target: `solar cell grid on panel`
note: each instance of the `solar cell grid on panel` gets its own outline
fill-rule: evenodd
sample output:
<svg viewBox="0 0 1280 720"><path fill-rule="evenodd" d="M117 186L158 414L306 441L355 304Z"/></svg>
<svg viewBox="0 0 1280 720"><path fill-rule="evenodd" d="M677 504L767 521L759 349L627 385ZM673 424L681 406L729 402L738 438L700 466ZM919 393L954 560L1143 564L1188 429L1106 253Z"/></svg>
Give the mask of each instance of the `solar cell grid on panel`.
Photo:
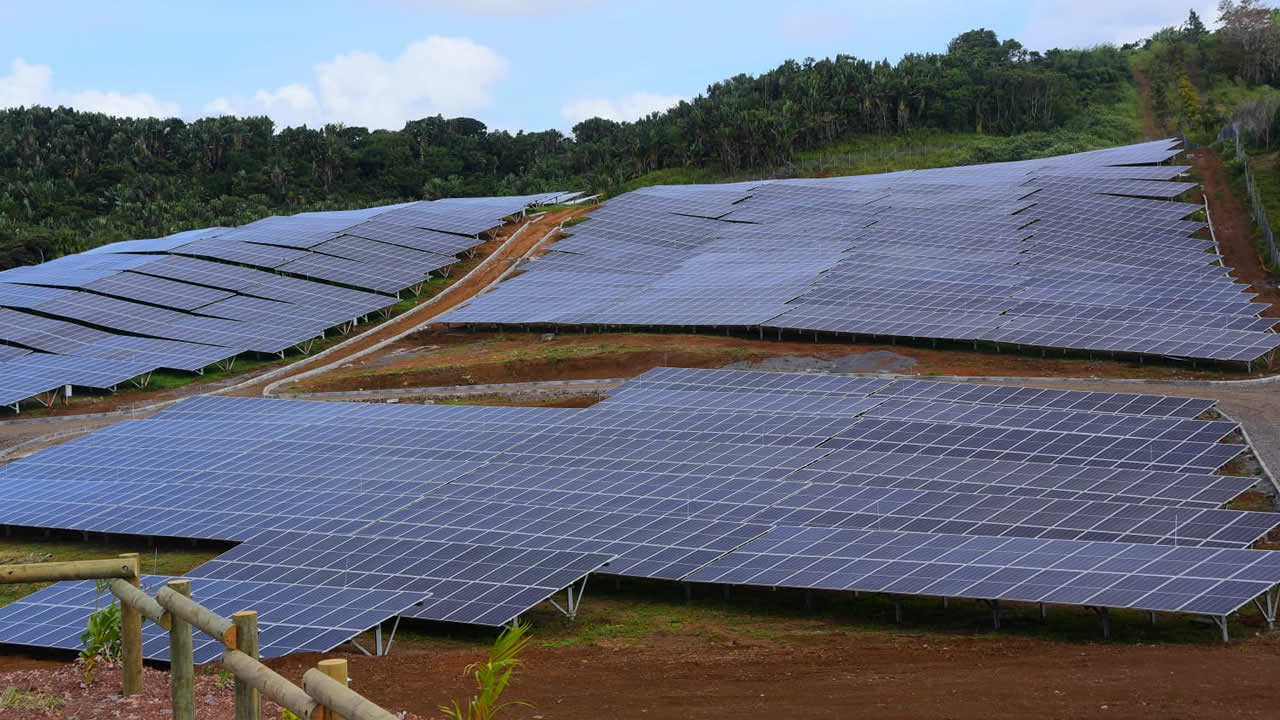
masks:
<svg viewBox="0 0 1280 720"><path fill-rule="evenodd" d="M263 533L193 571L192 577L263 579L329 587L390 590L431 595L420 607L402 613L407 616L494 626L502 625L559 590L574 583L609 562L611 555L545 548L533 549L399 538L295 532Z"/></svg>
<svg viewBox="0 0 1280 720"><path fill-rule="evenodd" d="M849 451L837 450L788 476L792 480L831 483L1022 496L1114 500L1132 503L1205 507L1218 507L1240 495L1252 484L1247 478L1207 474L1110 468L1067 464L919 455L878 451Z"/></svg>
<svg viewBox="0 0 1280 720"><path fill-rule="evenodd" d="M234 293L130 272L126 272L110 276L85 285L84 290L179 310L191 310L210 303L232 297Z"/></svg>
<svg viewBox="0 0 1280 720"><path fill-rule="evenodd" d="M222 617L250 607L259 613L259 655L264 659L300 652L326 652L375 625L426 600L418 594L386 591L311 587L278 583L203 579L192 581L192 598ZM0 642L77 650L84 646L80 639L89 615L100 606L100 600L92 582L68 581L48 587L0 609ZM168 633L151 622L143 626L143 656L149 660L168 661ZM226 646L214 639L196 632L193 656L198 664L218 660ZM141 578L143 590L152 595L171 578L149 575Z"/></svg>
<svg viewBox="0 0 1280 720"><path fill-rule="evenodd" d="M999 539L923 533L780 527L688 577L691 581L966 597L1033 602L1083 604L1137 575L1151 582L1143 592L1108 595L1110 607L1130 607L1220 615L1267 591L1278 563L1271 553L1236 549L1206 549L1023 538ZM1257 565L1268 581L1235 580L1235 576ZM1095 558L1076 570L1076 558Z"/></svg>

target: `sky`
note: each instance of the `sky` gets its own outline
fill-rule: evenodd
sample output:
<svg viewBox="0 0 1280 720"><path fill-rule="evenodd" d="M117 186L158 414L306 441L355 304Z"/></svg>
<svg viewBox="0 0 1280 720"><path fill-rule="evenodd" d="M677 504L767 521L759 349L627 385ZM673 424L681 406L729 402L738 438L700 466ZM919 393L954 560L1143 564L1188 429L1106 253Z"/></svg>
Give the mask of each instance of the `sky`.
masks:
<svg viewBox="0 0 1280 720"><path fill-rule="evenodd" d="M0 0L0 106L61 105L119 115L194 118L223 114L270 115L279 127L333 122L398 130L409 120L437 114L475 117L496 130L568 129L592 115L629 121L702 93L712 83L740 73L761 74L787 59L822 58L842 54L895 61L907 52L943 52L949 38L982 26L1037 50L1135 41L1162 27L1181 23L1193 7L1212 28L1217 2L1202 0L988 0L871 2L800 0L335 0L287 3L264 0L226 0L216 3L121 0L114 2Z"/></svg>

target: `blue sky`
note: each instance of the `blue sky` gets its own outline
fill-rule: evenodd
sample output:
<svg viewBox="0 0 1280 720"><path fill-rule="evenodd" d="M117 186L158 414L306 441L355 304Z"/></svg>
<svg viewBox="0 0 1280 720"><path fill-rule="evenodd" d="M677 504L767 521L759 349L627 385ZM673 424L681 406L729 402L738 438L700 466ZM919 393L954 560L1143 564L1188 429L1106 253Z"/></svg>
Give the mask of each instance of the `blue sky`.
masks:
<svg viewBox="0 0 1280 720"><path fill-rule="evenodd" d="M268 114L281 125L340 123L399 129L406 120L433 114L468 115L500 130L564 128L595 114L625 121L703 92L709 83L737 74L765 72L787 58L822 57L842 53L895 60L908 51L944 51L947 40L965 30L984 26L1036 49L1136 40L1160 27L1180 23L1192 6L1212 25L1216 3L1203 0L1076 0L851 2L722 0L317 0L303 4L227 0L219 3L0 0L0 107L61 104L122 115L179 116L189 120L213 114Z"/></svg>

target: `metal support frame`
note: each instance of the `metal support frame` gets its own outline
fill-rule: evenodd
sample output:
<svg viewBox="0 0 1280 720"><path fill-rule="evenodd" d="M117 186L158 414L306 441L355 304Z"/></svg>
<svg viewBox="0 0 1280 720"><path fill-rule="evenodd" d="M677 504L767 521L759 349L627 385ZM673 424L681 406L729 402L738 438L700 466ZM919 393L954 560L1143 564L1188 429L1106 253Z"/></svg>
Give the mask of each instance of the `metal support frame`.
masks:
<svg viewBox="0 0 1280 720"><path fill-rule="evenodd" d="M1104 638L1109 638L1111 633L1111 626L1108 608L1099 606L1086 606L1086 608L1094 611L1098 616L1101 621L1102 627L1102 633Z"/></svg>
<svg viewBox="0 0 1280 720"><path fill-rule="evenodd" d="M575 587L572 583L566 587L566 605L563 607L552 598L547 598L549 602L564 615L568 622L575 620L580 607L582 598L585 592L588 576L584 576L578 586L577 592L575 595ZM686 582L686 590L690 586Z"/></svg>
<svg viewBox="0 0 1280 720"><path fill-rule="evenodd" d="M391 647L397 632L400 621L402 616L397 615L393 624L392 630L387 640L382 655L389 655Z"/></svg>
<svg viewBox="0 0 1280 720"><path fill-rule="evenodd" d="M152 374L150 371L130 380L137 388L145 388L149 383Z"/></svg>
<svg viewBox="0 0 1280 720"><path fill-rule="evenodd" d="M1000 630L1000 607L998 599L983 600L990 608L992 615L994 630Z"/></svg>
<svg viewBox="0 0 1280 720"><path fill-rule="evenodd" d="M419 282L413 285L409 288L415 297L420 296L423 288L424 283Z"/></svg>
<svg viewBox="0 0 1280 720"><path fill-rule="evenodd" d="M1258 598L1254 598L1253 602L1263 617L1267 624L1268 629L1274 629L1278 605L1280 605L1280 586L1268 590Z"/></svg>
<svg viewBox="0 0 1280 720"><path fill-rule="evenodd" d="M1221 635L1221 639L1224 644L1229 642L1229 634L1228 629L1227 616L1206 616L1210 622L1219 628Z"/></svg>
<svg viewBox="0 0 1280 720"><path fill-rule="evenodd" d="M901 598L895 594L890 596L894 609L894 622L900 624L903 616Z"/></svg>

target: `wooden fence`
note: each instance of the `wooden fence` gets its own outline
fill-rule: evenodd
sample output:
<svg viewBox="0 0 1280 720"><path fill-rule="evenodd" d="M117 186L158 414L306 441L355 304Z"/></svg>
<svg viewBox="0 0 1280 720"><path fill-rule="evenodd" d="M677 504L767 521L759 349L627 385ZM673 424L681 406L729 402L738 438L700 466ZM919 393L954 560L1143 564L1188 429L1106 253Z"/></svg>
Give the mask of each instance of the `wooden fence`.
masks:
<svg viewBox="0 0 1280 720"><path fill-rule="evenodd" d="M231 618L221 617L191 599L191 581L171 580L152 597L141 589L139 554L131 553L113 559L0 566L0 583L46 582L68 580L109 580L110 591L121 601L121 654L123 695L139 695L143 689L142 620L146 618L168 631L170 651L170 685L173 720L195 720L194 683L193 627L225 645L221 663L235 678L235 720L260 720L263 695L305 720L397 720L395 716L348 688L346 660L324 660L303 675L301 687L273 671L258 661L258 632L256 611L235 612Z"/></svg>

